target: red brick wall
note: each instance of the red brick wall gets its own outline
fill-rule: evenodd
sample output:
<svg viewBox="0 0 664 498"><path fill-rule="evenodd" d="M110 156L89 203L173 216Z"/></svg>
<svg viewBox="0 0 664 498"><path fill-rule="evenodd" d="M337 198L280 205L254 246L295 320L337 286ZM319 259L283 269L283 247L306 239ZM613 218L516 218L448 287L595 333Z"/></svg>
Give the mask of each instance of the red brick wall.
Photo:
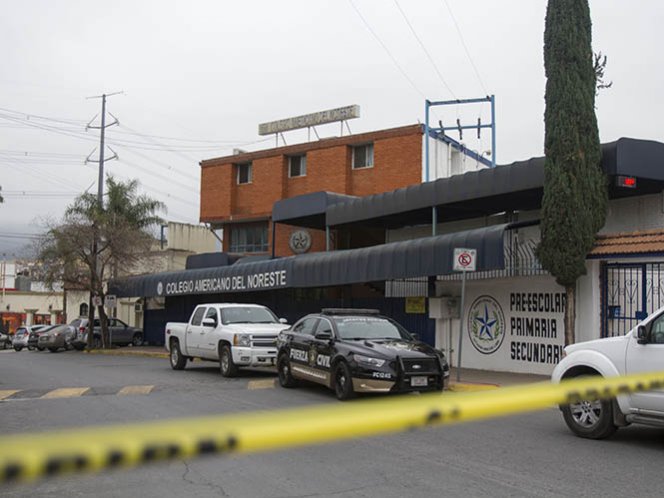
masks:
<svg viewBox="0 0 664 498"><path fill-rule="evenodd" d="M421 126L416 125L401 128L308 143L211 160L202 162L200 218L202 222L222 223L226 221L270 216L274 202L281 199L318 191L327 191L362 196L388 191L421 182L422 140ZM351 166L351 153L353 144L365 144L370 142L374 143L374 166L370 168L353 170ZM306 154L306 177L288 178L288 155ZM237 185L234 163L252 162L252 184ZM282 225L277 225L277 255L289 255L288 240L292 229ZM314 238L312 250L325 250L325 236L323 231L311 231Z"/></svg>

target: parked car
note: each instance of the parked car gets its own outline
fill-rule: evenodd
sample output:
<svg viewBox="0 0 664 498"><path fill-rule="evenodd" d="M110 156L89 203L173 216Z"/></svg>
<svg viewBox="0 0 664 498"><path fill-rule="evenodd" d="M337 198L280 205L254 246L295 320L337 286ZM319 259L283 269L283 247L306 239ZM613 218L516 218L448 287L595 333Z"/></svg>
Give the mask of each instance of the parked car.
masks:
<svg viewBox="0 0 664 498"><path fill-rule="evenodd" d="M0 332L0 348L2 349L6 349L12 346L12 339L10 335L2 332Z"/></svg>
<svg viewBox="0 0 664 498"><path fill-rule="evenodd" d="M552 372L552 381L559 382L564 379L583 376L600 376L604 377L660 371L664 364L664 308L660 308L624 336L600 339L571 345L565 348L565 356ZM584 400L560 407L565 421L571 431L581 437L596 439L606 438L614 433L618 427L626 426L632 423L639 423L660 427L664 427L664 389L620 395L616 399L602 401Z"/></svg>
<svg viewBox="0 0 664 498"><path fill-rule="evenodd" d="M25 326L19 327L16 331L12 340L12 346L15 351L20 351L24 348L33 349L35 348L35 344L29 345L29 338L31 333L34 333L47 327L46 325L34 325L32 326Z"/></svg>
<svg viewBox="0 0 664 498"><path fill-rule="evenodd" d="M109 333L112 345L125 346L131 344L134 346L141 346L143 343L143 334L142 330L128 325L121 320L114 318L109 318ZM73 336L71 340L71 345L78 350L83 350L87 344L88 324L90 319L81 317L74 320L69 324L74 330ZM99 319L95 319L93 331L93 343L96 347L100 347L102 342L101 337L101 323Z"/></svg>
<svg viewBox="0 0 664 498"><path fill-rule="evenodd" d="M219 362L221 374L225 377L234 377L240 367L254 367L274 365L277 353L276 344L277 334L288 327L285 319L278 319L272 311L266 307L256 304L215 303L199 305L195 308L188 322L170 322L165 325L165 345L170 354L171 367L175 370L183 370L189 359L200 358Z"/></svg>
<svg viewBox="0 0 664 498"><path fill-rule="evenodd" d="M71 341L74 332L74 328L67 324L63 325L59 325L51 327L44 331L40 331L38 342L39 349L47 349L51 352L56 352L62 348L66 350L72 349Z"/></svg>
<svg viewBox="0 0 664 498"><path fill-rule="evenodd" d="M295 387L300 379L322 384L334 390L338 399L343 400L351 398L357 393L377 393L443 390L449 378L449 366L443 353L418 340L395 321L379 314L378 310L338 309L323 309L321 313L308 315L297 322L289 329L279 334L277 342L278 352L277 366L280 386L288 388Z"/></svg>
<svg viewBox="0 0 664 498"><path fill-rule="evenodd" d="M46 347L39 345L39 339L40 335L47 332L58 325L46 325L48 326L33 327L29 335L27 344L29 350L37 349L42 352Z"/></svg>

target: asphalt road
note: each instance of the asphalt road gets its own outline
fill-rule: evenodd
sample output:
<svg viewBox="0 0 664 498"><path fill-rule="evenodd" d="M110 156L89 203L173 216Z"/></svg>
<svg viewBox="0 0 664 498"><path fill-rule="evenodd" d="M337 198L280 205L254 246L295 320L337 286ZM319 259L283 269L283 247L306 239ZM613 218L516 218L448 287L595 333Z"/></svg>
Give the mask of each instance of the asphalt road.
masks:
<svg viewBox="0 0 664 498"><path fill-rule="evenodd" d="M568 432L556 408L542 412L494 420L285 451L237 457L213 457L159 464L129 471L116 471L93 476L59 478L37 484L0 488L0 497L133 496L148 497L315 497L546 496L661 496L661 468L664 430L641 427L622 428L610 441L579 440ZM319 403L338 404L330 391L314 386L287 391L274 385L272 372L252 371L232 380L222 379L215 363L195 363L182 372L172 371L165 359L87 355L79 353L0 352L0 393L16 392L0 402L0 424L6 434L94 424L115 423L303 406ZM74 387L71 391L53 390Z"/></svg>

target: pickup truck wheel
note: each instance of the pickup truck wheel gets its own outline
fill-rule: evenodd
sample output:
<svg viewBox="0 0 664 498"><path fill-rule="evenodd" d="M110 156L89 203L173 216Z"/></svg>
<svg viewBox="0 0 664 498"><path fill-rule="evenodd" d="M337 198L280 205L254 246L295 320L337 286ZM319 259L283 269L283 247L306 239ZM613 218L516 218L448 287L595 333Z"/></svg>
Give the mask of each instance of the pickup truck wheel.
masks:
<svg viewBox="0 0 664 498"><path fill-rule="evenodd" d="M234 364L230 347L227 345L221 346L220 355L220 371L222 376L230 378L231 377L235 377L237 374L237 366Z"/></svg>
<svg viewBox="0 0 664 498"><path fill-rule="evenodd" d="M561 406L564 420L571 431L578 436L591 439L603 439L608 437L614 433L617 428L613 421L612 401L608 400L581 400L580 402Z"/></svg>
<svg viewBox="0 0 664 498"><path fill-rule="evenodd" d="M277 362L277 366L279 383L282 387L287 388L297 387L297 381L292 375L290 364L290 362L286 354L282 354L279 358Z"/></svg>
<svg viewBox="0 0 664 498"><path fill-rule="evenodd" d="M339 400L344 401L355 397L355 393L353 389L351 372L349 366L344 361L340 361L334 369L333 375L335 394Z"/></svg>
<svg viewBox="0 0 664 498"><path fill-rule="evenodd" d="M186 367L187 357L183 356L180 350L179 344L176 340L171 343L170 354L170 363L173 370L182 370Z"/></svg>

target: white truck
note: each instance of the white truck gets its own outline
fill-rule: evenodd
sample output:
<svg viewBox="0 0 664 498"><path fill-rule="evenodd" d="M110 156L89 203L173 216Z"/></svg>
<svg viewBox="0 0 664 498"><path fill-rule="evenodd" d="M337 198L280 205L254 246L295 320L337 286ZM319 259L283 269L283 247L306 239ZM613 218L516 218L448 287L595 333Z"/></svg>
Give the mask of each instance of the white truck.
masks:
<svg viewBox="0 0 664 498"><path fill-rule="evenodd" d="M197 358L219 362L221 374L225 377L235 376L239 367L254 367L275 365L277 352L276 344L277 334L288 327L285 319L278 319L271 310L264 306L253 304L244 304L217 303L198 305L194 310L188 323L170 322L165 325L165 345L169 353L171 367L175 370L183 370L188 360Z"/></svg>
<svg viewBox="0 0 664 498"><path fill-rule="evenodd" d="M664 370L664 308L661 308L639 324L624 336L596 340L570 345L565 348L565 356L552 372L552 382L574 377L599 375L604 377L660 371ZM584 401L560 407L567 426L578 436L595 439L605 438L614 433L618 427L638 423L664 427L664 390L655 390L619 396L611 401Z"/></svg>

